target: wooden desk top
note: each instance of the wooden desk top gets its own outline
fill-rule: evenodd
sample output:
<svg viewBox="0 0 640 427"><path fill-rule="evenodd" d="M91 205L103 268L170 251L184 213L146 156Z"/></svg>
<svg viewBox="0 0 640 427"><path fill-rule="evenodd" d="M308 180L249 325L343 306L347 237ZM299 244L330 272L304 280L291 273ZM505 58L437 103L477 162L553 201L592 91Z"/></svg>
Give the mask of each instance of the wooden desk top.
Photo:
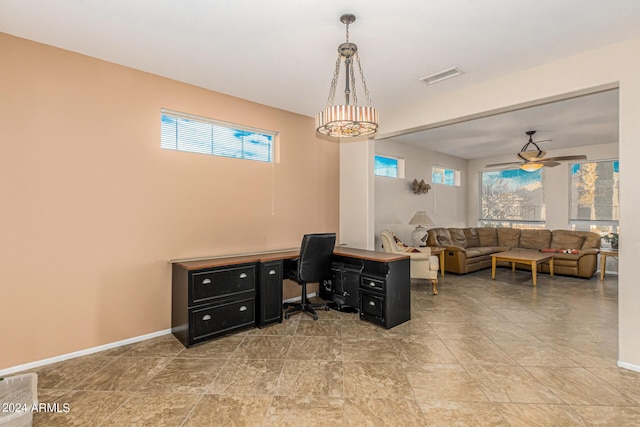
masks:
<svg viewBox="0 0 640 427"><path fill-rule="evenodd" d="M182 260L170 261L175 265L187 270L193 270L249 263L264 262L296 258L299 254L299 250L284 250L278 251L243 255L227 256L195 260ZM343 247L336 247L334 251L334 255L348 256L348 257L379 262L391 262L409 258L408 255L373 251Z"/></svg>

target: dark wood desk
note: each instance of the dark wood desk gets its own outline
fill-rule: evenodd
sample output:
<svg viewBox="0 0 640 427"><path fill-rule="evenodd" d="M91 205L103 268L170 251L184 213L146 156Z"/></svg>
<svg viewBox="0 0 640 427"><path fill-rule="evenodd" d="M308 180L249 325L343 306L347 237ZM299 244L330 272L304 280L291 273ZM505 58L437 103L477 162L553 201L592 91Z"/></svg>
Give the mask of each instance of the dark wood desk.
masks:
<svg viewBox="0 0 640 427"><path fill-rule="evenodd" d="M260 327L276 322L282 322L282 304L283 260L295 258L300 254L296 249L243 255L192 260L172 261L172 332L186 347L214 337L252 326ZM359 265L359 276L357 294L361 319L375 323L387 328L393 327L410 319L410 291L409 256L342 247L336 247L333 259Z"/></svg>

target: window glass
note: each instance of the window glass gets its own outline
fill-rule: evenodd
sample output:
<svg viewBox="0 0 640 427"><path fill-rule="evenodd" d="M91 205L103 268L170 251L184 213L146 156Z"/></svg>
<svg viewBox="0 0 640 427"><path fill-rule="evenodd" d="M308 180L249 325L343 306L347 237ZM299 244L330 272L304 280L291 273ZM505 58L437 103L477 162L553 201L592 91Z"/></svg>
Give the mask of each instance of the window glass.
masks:
<svg viewBox="0 0 640 427"><path fill-rule="evenodd" d="M435 184L441 184L453 186L460 186L460 171L452 169L436 166L432 166L432 182Z"/></svg>
<svg viewBox="0 0 640 427"><path fill-rule="evenodd" d="M481 226L510 226L520 228L544 228L545 214L543 183L543 169L533 172L528 172L518 169L481 172L481 217L479 221Z"/></svg>
<svg viewBox="0 0 640 427"><path fill-rule="evenodd" d="M605 161L576 163L570 165L570 210L569 217L571 221L612 221L617 222L619 218L619 161Z"/></svg>
<svg viewBox="0 0 640 427"><path fill-rule="evenodd" d="M399 169L399 159L390 157L382 156L375 156L374 167L374 174L377 176L400 178Z"/></svg>

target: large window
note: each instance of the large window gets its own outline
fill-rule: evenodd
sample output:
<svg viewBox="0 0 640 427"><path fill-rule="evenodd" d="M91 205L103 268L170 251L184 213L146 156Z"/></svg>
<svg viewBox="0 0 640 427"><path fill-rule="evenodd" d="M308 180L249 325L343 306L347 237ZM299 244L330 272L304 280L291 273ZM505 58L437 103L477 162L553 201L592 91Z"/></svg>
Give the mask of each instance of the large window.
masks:
<svg viewBox="0 0 640 427"><path fill-rule="evenodd" d="M619 160L609 160L607 161L587 162L570 164L570 210L569 214L570 224L573 229L605 233L618 231L619 209Z"/></svg>
<svg viewBox="0 0 640 427"><path fill-rule="evenodd" d="M165 149L260 161L267 162L273 162L274 141L276 133L228 123L162 109L161 118L161 148Z"/></svg>
<svg viewBox="0 0 640 427"><path fill-rule="evenodd" d="M436 166L432 166L432 183L436 184L440 184L454 186L460 186L460 171L452 169Z"/></svg>
<svg viewBox="0 0 640 427"><path fill-rule="evenodd" d="M388 156L376 155L374 161L374 174L377 176L389 177L398 178L404 178L404 159Z"/></svg>
<svg viewBox="0 0 640 427"><path fill-rule="evenodd" d="M528 172L518 169L481 172L481 217L479 221L479 226L495 226L526 228L544 228L545 212L543 186L543 169L532 172Z"/></svg>

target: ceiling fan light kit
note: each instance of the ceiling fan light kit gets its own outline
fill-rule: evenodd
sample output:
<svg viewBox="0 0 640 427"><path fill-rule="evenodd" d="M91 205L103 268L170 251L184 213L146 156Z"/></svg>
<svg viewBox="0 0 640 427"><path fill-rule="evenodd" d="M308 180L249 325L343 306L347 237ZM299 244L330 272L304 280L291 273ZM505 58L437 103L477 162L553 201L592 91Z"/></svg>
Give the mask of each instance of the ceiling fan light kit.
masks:
<svg viewBox="0 0 640 427"><path fill-rule="evenodd" d="M560 165L560 161L575 160L585 160L588 158L584 155L562 156L557 157L545 158L546 152L540 149L537 143L548 141L548 140L533 142L533 136L536 132L535 130L531 130L524 133L529 136L529 141L525 144L517 155L523 162L513 162L499 163L486 165L486 167L498 167L519 166L520 169L529 172L533 172L545 167L554 167ZM533 149L529 149L531 145Z"/></svg>
<svg viewBox="0 0 640 427"><path fill-rule="evenodd" d="M349 25L355 21L356 17L352 14L343 14L339 20L346 25L346 42L339 45L338 50L338 56L331 85L326 109L316 115L315 120L317 133L339 138L372 135L378 130L378 112L372 105L357 51L358 49L356 44L349 42ZM333 105L342 59L345 64L345 105ZM357 65L367 102L366 106L358 105L355 81L354 60ZM352 98L354 104L349 104Z"/></svg>

